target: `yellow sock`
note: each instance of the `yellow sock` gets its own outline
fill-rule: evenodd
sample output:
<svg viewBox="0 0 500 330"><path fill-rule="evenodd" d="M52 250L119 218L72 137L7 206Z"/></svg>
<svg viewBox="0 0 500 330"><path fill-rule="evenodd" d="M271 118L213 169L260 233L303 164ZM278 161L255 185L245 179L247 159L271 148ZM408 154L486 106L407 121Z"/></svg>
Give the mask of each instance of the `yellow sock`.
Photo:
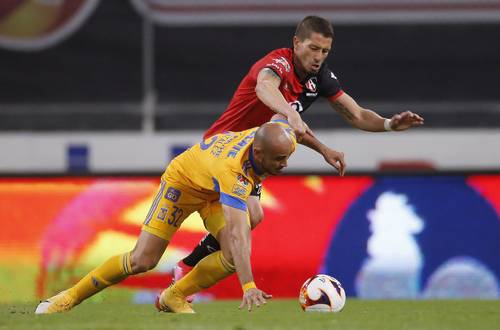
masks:
<svg viewBox="0 0 500 330"><path fill-rule="evenodd" d="M175 287L181 291L186 297L207 288L213 285L235 272L235 267L225 259L221 251L217 251L207 256L197 263L195 267L179 281L175 283Z"/></svg>
<svg viewBox="0 0 500 330"><path fill-rule="evenodd" d="M79 303L109 286L117 283L128 277L131 274L130 251L122 255L113 256L101 265L90 272L75 285L69 289L69 293Z"/></svg>

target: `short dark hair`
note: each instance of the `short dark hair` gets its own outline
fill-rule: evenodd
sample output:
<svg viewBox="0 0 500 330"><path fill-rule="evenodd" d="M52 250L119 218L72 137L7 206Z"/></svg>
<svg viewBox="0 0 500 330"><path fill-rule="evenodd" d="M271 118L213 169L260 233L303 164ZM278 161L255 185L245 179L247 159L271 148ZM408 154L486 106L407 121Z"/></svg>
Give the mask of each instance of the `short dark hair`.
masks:
<svg viewBox="0 0 500 330"><path fill-rule="evenodd" d="M333 39L334 35L334 31L332 26L330 22L322 17L316 16L307 16L298 24L296 30L295 34L300 40L304 40L307 38L309 38L311 33L314 32L322 34L324 37Z"/></svg>

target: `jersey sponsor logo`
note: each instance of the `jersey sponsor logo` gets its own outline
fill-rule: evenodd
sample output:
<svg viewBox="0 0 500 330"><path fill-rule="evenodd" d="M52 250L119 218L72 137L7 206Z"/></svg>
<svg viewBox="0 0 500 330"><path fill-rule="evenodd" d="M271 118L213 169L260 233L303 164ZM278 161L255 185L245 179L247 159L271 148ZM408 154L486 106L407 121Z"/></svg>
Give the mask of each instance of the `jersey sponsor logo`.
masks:
<svg viewBox="0 0 500 330"><path fill-rule="evenodd" d="M165 193L165 198L172 201L173 202L177 202L182 192L172 187L169 187L167 190L166 195Z"/></svg>
<svg viewBox="0 0 500 330"><path fill-rule="evenodd" d="M244 197L246 194L246 189L236 184L233 186L232 193L238 196Z"/></svg>
<svg viewBox="0 0 500 330"><path fill-rule="evenodd" d="M298 101L289 102L289 105L296 111L300 113L304 111L304 109L300 101L296 100Z"/></svg>
<svg viewBox="0 0 500 330"><path fill-rule="evenodd" d="M317 91L317 81L316 77L312 77L314 78L311 78L306 82L305 87L310 91L314 93Z"/></svg>
<svg viewBox="0 0 500 330"><path fill-rule="evenodd" d="M315 97L319 94L317 93L308 93L310 92L306 93L306 96L309 97Z"/></svg>
<svg viewBox="0 0 500 330"><path fill-rule="evenodd" d="M281 58L274 58L273 61L277 64L279 64L285 68L286 72L290 72L290 65L287 60L283 57L279 57Z"/></svg>
<svg viewBox="0 0 500 330"><path fill-rule="evenodd" d="M281 66L280 66L275 63L271 63L270 65L274 68L279 71L280 74L283 74L283 70Z"/></svg>

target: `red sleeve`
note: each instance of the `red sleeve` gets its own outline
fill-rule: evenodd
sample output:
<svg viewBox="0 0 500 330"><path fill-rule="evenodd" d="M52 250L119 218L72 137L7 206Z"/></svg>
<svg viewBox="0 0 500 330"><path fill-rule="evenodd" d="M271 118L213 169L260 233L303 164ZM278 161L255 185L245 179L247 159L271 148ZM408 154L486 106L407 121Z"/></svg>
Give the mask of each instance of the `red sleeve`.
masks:
<svg viewBox="0 0 500 330"><path fill-rule="evenodd" d="M334 101L342 95L344 94L344 91L343 90L339 90L338 92L332 95L327 97L330 101Z"/></svg>
<svg viewBox="0 0 500 330"><path fill-rule="evenodd" d="M269 68L273 70L281 79L283 81L285 77L291 70L291 66L288 59L280 53L272 52L267 55L255 63L252 67L249 74L252 79L256 80L259 73L263 68Z"/></svg>

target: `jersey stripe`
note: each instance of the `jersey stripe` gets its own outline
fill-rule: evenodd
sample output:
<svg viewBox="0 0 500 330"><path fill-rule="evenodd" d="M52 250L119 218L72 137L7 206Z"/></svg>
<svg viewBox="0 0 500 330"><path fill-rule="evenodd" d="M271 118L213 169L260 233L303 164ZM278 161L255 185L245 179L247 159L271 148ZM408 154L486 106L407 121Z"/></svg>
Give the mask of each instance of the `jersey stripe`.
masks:
<svg viewBox="0 0 500 330"><path fill-rule="evenodd" d="M223 204L231 207L239 209L245 211L247 210L247 206L245 202L245 201L235 197L221 192L219 201Z"/></svg>
<svg viewBox="0 0 500 330"><path fill-rule="evenodd" d="M148 213L144 222L145 225L149 224L153 215L163 194L166 183L166 182L162 180L161 183L159 191L155 198L153 203Z"/></svg>

